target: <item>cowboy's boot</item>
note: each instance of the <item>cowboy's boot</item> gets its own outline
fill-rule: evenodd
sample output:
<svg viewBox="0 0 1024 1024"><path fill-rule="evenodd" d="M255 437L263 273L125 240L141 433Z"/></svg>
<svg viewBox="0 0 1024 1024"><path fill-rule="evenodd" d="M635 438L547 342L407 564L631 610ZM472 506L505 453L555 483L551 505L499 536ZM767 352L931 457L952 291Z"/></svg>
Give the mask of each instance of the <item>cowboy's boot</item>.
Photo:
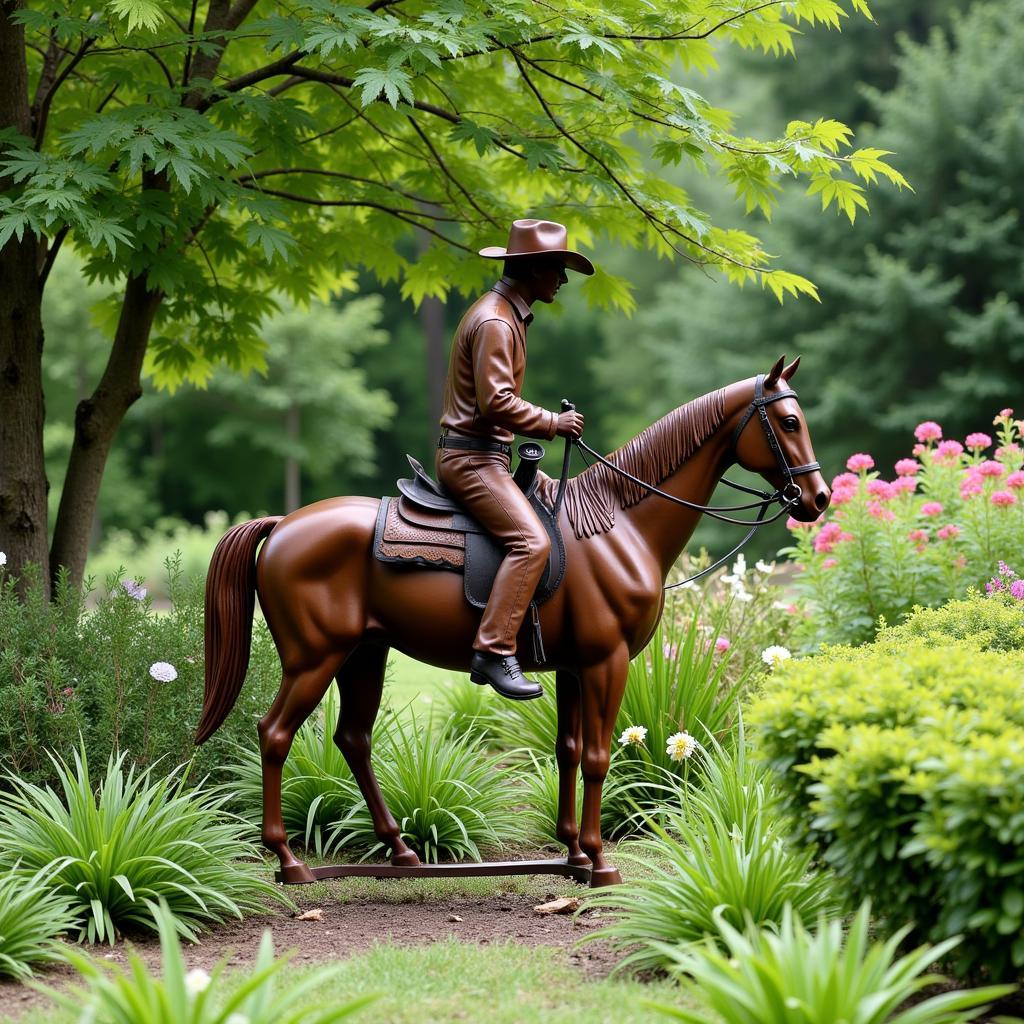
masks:
<svg viewBox="0 0 1024 1024"><path fill-rule="evenodd" d="M515 700L528 700L542 696L543 690L540 684L524 676L515 655L502 655L489 652L475 651L470 666L470 680L479 685L489 684L502 696Z"/></svg>

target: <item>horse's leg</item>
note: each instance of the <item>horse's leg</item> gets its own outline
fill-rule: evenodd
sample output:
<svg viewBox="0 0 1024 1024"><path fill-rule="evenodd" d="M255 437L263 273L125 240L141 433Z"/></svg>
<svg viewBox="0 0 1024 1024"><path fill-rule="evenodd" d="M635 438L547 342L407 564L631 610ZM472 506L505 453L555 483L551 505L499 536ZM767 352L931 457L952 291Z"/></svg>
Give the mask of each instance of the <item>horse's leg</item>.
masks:
<svg viewBox="0 0 1024 1024"><path fill-rule="evenodd" d="M611 738L626 682L629 661L627 648L624 643L603 663L583 670L581 674L582 700L582 734L583 742L582 771L584 782L584 794L580 843L583 852L589 856L592 863L591 885L596 887L622 882L618 870L607 863L602 851L601 820L602 787L609 767Z"/></svg>
<svg viewBox="0 0 1024 1024"><path fill-rule="evenodd" d="M305 863L297 858L290 849L281 811L281 778L283 765L298 729L320 702L341 662L345 652L332 653L316 666L299 672L285 672L280 690L271 708L258 725L262 762L263 792L263 822L262 837L264 845L278 856L283 880L288 883L311 882L316 879Z"/></svg>
<svg viewBox="0 0 1024 1024"><path fill-rule="evenodd" d="M567 848L567 859L570 864L589 865L591 860L582 852L579 842L579 831L576 815L576 785L581 757L580 681L574 674L561 670L556 673L557 731L555 751L559 774L559 793L556 836Z"/></svg>
<svg viewBox="0 0 1024 1024"><path fill-rule="evenodd" d="M392 850L391 864L410 866L420 864L419 858L401 838L399 826L387 808L372 768L371 755L372 728L379 709L388 654L388 647L365 645L356 649L342 667L337 677L341 701L341 708L334 737L356 780L370 812L378 839Z"/></svg>

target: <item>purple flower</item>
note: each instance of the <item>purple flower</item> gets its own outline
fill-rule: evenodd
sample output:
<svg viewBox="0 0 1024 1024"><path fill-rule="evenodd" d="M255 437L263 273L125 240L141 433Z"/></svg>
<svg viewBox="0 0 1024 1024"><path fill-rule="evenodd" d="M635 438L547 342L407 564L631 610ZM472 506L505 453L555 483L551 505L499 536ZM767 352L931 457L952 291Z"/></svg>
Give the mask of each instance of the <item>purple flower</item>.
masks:
<svg viewBox="0 0 1024 1024"><path fill-rule="evenodd" d="M1015 599L1024 601L1024 579L1018 579L1013 582L1010 587L1010 593Z"/></svg>
<svg viewBox="0 0 1024 1024"><path fill-rule="evenodd" d="M131 598L137 601L141 601L147 597L147 589L134 580L126 580L121 583L124 590Z"/></svg>

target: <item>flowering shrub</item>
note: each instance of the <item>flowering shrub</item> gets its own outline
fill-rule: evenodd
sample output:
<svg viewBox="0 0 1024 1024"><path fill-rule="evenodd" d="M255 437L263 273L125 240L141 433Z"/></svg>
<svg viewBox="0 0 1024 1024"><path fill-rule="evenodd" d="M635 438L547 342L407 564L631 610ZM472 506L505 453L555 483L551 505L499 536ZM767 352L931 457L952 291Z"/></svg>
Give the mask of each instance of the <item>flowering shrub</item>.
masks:
<svg viewBox="0 0 1024 1024"><path fill-rule="evenodd" d="M1024 548L1024 481L1021 423L1006 408L995 419L996 439L977 431L963 440L943 439L940 425L930 421L918 425L912 458L899 459L889 480L875 470L874 459L864 452L850 456L846 471L833 480L832 508L815 525L789 521L795 544L787 551L802 570L795 583L811 614L798 629L798 639L812 647L824 642L857 642L870 638L880 617L895 623L915 605L934 606L981 584L995 572L998 561ZM1024 580L1017 589L1024 600Z"/></svg>
<svg viewBox="0 0 1024 1024"><path fill-rule="evenodd" d="M893 926L916 921L917 937L939 942L961 933L966 939L956 951L958 973L990 972L995 978L1024 974L1024 689L1024 654L979 648L992 645L993 631L959 641L942 641L941 616L923 611L866 647L826 649L822 656L786 664L747 712L757 749L770 766L804 837L820 841L826 862L832 866L855 899L869 897ZM1013 599L976 599L974 620L981 623L988 607L995 621L1024 613Z"/></svg>
<svg viewBox="0 0 1024 1024"><path fill-rule="evenodd" d="M165 756L171 766L195 758L191 778L220 774L235 743L256 738L256 720L266 712L280 683L280 662L265 622L256 618L249 672L235 709L215 736L197 751L192 740L203 702L203 579L185 580L176 558L167 560L167 588L173 598L169 610L156 612L146 588L120 574L109 577L104 593L96 600L88 584L79 590L59 580L52 603L46 599L35 568L27 569L28 589L23 602L16 593L17 577L0 568L0 788L5 788L5 771L41 785L57 781L48 749L69 756L81 738L91 761L104 764L112 752L125 751L128 762L144 767Z"/></svg>

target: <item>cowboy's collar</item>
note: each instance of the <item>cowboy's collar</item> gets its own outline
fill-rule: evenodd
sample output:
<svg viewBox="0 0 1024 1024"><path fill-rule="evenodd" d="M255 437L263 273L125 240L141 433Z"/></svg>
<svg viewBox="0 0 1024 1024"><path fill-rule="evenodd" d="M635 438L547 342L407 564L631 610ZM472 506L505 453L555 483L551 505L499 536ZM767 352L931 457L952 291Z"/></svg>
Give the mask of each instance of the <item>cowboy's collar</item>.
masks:
<svg viewBox="0 0 1024 1024"><path fill-rule="evenodd" d="M494 284L491 289L506 298L512 305L519 319L528 326L534 317L529 305L516 288L512 279L507 277L503 277Z"/></svg>

